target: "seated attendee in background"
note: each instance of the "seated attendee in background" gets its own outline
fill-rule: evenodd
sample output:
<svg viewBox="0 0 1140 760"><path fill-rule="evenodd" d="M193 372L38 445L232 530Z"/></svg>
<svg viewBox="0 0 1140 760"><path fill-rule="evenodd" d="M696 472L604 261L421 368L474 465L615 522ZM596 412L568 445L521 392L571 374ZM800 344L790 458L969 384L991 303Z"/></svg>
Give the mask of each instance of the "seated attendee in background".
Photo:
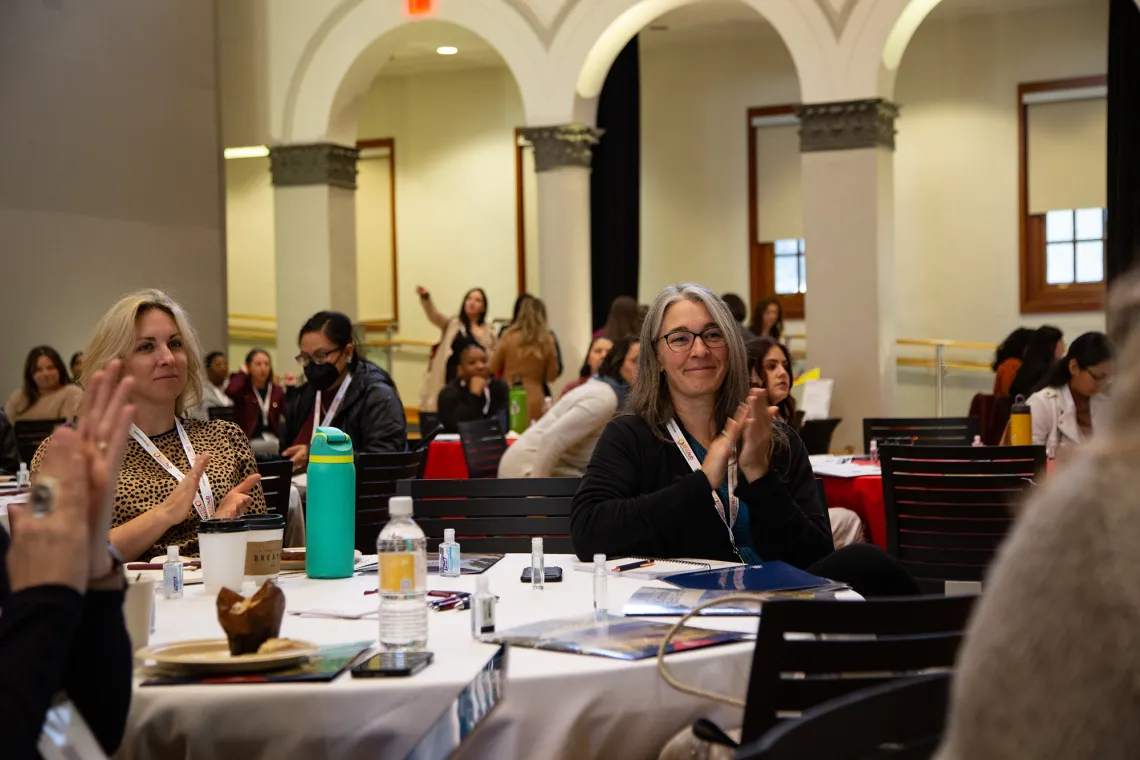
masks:
<svg viewBox="0 0 1140 760"><path fill-rule="evenodd" d="M73 381L78 381L82 374L82 368L84 356L83 352L79 351L74 353L70 359L69 366L70 375Z"/></svg>
<svg viewBox="0 0 1140 760"><path fill-rule="evenodd" d="M1023 396L1027 399L1033 392L1039 389L1040 384L1048 374L1054 363L1065 354L1065 345L1062 332L1057 328L1046 325L1036 330L1029 340L1022 358L1022 363L1010 384L1009 392L1011 397Z"/></svg>
<svg viewBox="0 0 1140 760"><path fill-rule="evenodd" d="M603 360L615 343L604 335L593 339L584 361L580 369L579 377L569 382L563 387L562 396L579 387L596 375Z"/></svg>
<svg viewBox="0 0 1140 760"><path fill-rule="evenodd" d="M635 298L628 296L618 296L612 301L606 322L603 327L594 333L594 337L604 336L614 341L627 336L640 334L642 319L641 309Z"/></svg>
<svg viewBox="0 0 1140 760"><path fill-rule="evenodd" d="M1062 447L1083 442L1093 435L1107 399L1104 394L1113 371L1112 347L1103 333L1089 332L1075 339L1062 359L1056 362L1042 383L1042 388L1028 398L1028 403L1031 411L1034 445L1045 445L1052 456Z"/></svg>
<svg viewBox="0 0 1140 760"><path fill-rule="evenodd" d="M491 378L487 354L480 344L469 337L459 335L452 354L458 357L457 378L446 386L440 393L438 404L439 419L446 433L458 433L458 423L493 418L501 419L505 430L508 410L508 389L504 380Z"/></svg>
<svg viewBox="0 0 1140 760"><path fill-rule="evenodd" d="M13 423L22 420L42 420L71 419L77 413L83 393L79 386L72 383L61 357L56 350L48 346L39 346L32 349L26 357L22 387L12 393L5 404L4 411Z"/></svg>
<svg viewBox="0 0 1140 760"><path fill-rule="evenodd" d="M365 358L362 345L354 333L351 320L341 312L321 311L310 318L301 329L299 336L300 352L295 359L304 369L306 384L288 388L286 392L285 434L282 439L283 455L294 462L294 468L299 471L307 467L310 443L316 426L337 428L349 435L355 452L397 452L406 450L407 432L404 409L394 383L388 373Z"/></svg>
<svg viewBox="0 0 1140 760"><path fill-rule="evenodd" d="M500 478L549 477L579 477L584 473L602 429L624 407L629 388L636 380L640 347L638 337L626 337L615 342L598 369L597 376L560 399L536 424L529 427L503 455L498 472Z"/></svg>
<svg viewBox="0 0 1140 760"><path fill-rule="evenodd" d="M264 513L266 508L254 457L243 431L231 422L181 419L184 411L198 399L202 382L198 337L182 308L161 290L144 290L124 297L102 317L85 352L84 380L120 361L119 375L133 380L130 397L135 413L117 480L110 541L125 560L148 559L166 554L167 546L177 545L182 556L198 555L197 530L202 519L233 517L249 512ZM37 472L50 439L41 446L33 461L32 471Z"/></svg>
<svg viewBox="0 0 1140 760"><path fill-rule="evenodd" d="M1009 396L1011 386L1016 375L1022 364L1022 360L1034 332L1028 328L1018 328L1007 336L997 349L992 367L995 374L993 395L1003 397Z"/></svg>
<svg viewBox="0 0 1140 760"><path fill-rule="evenodd" d="M118 381L118 363L86 379L87 395L80 410L78 429L60 428L46 448L30 497L33 505L9 505L11 534L0 528L0 734L3 738L3 758L19 759L39 757L36 747L47 713L60 691L70 700L106 755L114 754L123 737L132 690L133 659L122 611L125 583L124 571L108 549L108 536L112 519L115 480L128 436L132 410L125 402L131 380Z"/></svg>
<svg viewBox="0 0 1140 760"><path fill-rule="evenodd" d="M205 371L205 380L202 384L202 396L199 402L186 411L186 416L201 420L208 420L210 408L227 407L232 407L235 401L226 394L229 378L228 361L224 353L217 351L213 351L206 355L203 364Z"/></svg>
<svg viewBox="0 0 1140 760"><path fill-rule="evenodd" d="M570 520L574 550L581 560L602 552L608 556L692 557L752 563L779 559L827 578L845 582L865 596L918 592L918 586L899 564L871 544L855 544L835 551L828 521L803 443L784 423L772 419L764 390L750 390L746 348L723 301L701 285L685 284L665 288L652 304L642 332L637 377L628 401L629 414L618 416L604 428L572 505Z"/></svg>
<svg viewBox="0 0 1140 760"><path fill-rule="evenodd" d="M4 412L0 410L0 474L17 474L19 467L19 452L13 424Z"/></svg>
<svg viewBox="0 0 1140 760"><path fill-rule="evenodd" d="M748 317L746 304L742 298L734 293L725 293L721 297L735 321L742 338L746 341L754 337L752 333L744 323Z"/></svg>
<svg viewBox="0 0 1140 760"><path fill-rule="evenodd" d="M497 339L491 325L487 323L488 301L483 288L473 288L464 295L458 315L454 316L445 315L435 306L428 291L419 285L416 291L425 314L431 323L441 330L440 340L433 352L421 387L420 411L436 412L439 393L448 381L447 369L451 353L451 347L459 335L469 336L482 345L489 355L493 354Z"/></svg>
<svg viewBox="0 0 1140 760"><path fill-rule="evenodd" d="M245 433L251 442L251 446L255 451L277 453L280 449L279 443L285 403L285 389L273 382L274 374L270 356L264 349L254 348L248 352L241 370L230 377L225 392L234 402L234 421Z"/></svg>
<svg viewBox="0 0 1140 760"><path fill-rule="evenodd" d="M977 602L957 662L947 726L937 760L1006 760L1010 758L1123 760L1140 757L1140 726L1135 719L1140 668L1135 635L1140 626L1140 600L1135 581L1140 571L1140 440L1135 433L1140 423L1140 280L1133 274L1114 287L1107 304L1120 361L1111 396L1092 441L1076 451L1064 469L1050 474L1021 512L987 576L984 591Z"/></svg>
<svg viewBox="0 0 1140 760"><path fill-rule="evenodd" d="M529 420L538 420L542 415L546 384L554 381L558 375L557 357L553 338L548 330L545 306L539 298L531 298L523 303L517 320L504 334L497 346L491 361L491 373L504 379L511 386L517 381L521 382L527 393L527 412Z"/></svg>
<svg viewBox="0 0 1140 760"><path fill-rule="evenodd" d="M774 298L768 298L759 302L754 308L749 329L757 337L770 337L778 342L782 341L784 327L781 302Z"/></svg>

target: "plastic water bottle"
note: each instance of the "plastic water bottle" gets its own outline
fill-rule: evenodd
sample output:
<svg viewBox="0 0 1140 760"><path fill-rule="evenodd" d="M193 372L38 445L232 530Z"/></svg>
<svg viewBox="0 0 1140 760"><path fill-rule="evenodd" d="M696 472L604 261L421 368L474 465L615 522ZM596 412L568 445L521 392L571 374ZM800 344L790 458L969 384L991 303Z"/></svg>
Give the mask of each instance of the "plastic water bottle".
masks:
<svg viewBox="0 0 1140 760"><path fill-rule="evenodd" d="M455 540L455 533L454 529L449 528L444 531L444 540L439 546L439 573L441 577L459 577L461 573L461 565L460 546Z"/></svg>
<svg viewBox="0 0 1140 760"><path fill-rule="evenodd" d="M426 649L428 634L428 609L426 605L426 540L423 531L412 519L412 498L397 496L389 500L390 520L380 533L377 542L379 595L379 643L386 651L410 651Z"/></svg>
<svg viewBox="0 0 1140 760"><path fill-rule="evenodd" d="M483 635L495 632L495 615L496 597L489 592L488 581L486 574L477 575L476 584L477 589L472 601L472 636L477 639Z"/></svg>
<svg viewBox="0 0 1140 760"><path fill-rule="evenodd" d="M528 428L528 417L527 412L528 404L527 393L519 377L515 377L509 392L509 429L521 435Z"/></svg>
<svg viewBox="0 0 1140 760"><path fill-rule="evenodd" d="M355 526L355 479L354 456L350 437L341 430L331 427L320 427L311 441L307 480L306 571L309 578L331 579L352 577L354 570Z"/></svg>
<svg viewBox="0 0 1140 760"><path fill-rule="evenodd" d="M603 617L608 613L608 597L607 590L608 570L606 564L606 555L599 553L594 555L593 562L594 608L596 616Z"/></svg>
<svg viewBox="0 0 1140 760"><path fill-rule="evenodd" d="M544 564L543 541L542 537L533 537L532 542L531 564L532 578L532 590L538 590L540 591L544 589Z"/></svg>
<svg viewBox="0 0 1140 760"><path fill-rule="evenodd" d="M872 439L869 448L869 453L870 461L874 464L879 464L880 460L877 440Z"/></svg>
<svg viewBox="0 0 1140 760"><path fill-rule="evenodd" d="M984 447L984 443L983 443L980 435L975 435L972 443L972 447Z"/></svg>
<svg viewBox="0 0 1140 760"><path fill-rule="evenodd" d="M21 490L29 488L30 484L30 476L27 463L21 462L18 469L17 476L17 488Z"/></svg>

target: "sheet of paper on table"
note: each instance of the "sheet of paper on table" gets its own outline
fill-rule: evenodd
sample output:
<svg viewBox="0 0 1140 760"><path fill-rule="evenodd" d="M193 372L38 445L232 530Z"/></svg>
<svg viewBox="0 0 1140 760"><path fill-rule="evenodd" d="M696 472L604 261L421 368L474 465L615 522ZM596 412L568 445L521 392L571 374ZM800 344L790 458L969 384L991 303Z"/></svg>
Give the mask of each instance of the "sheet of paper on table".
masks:
<svg viewBox="0 0 1140 760"><path fill-rule="evenodd" d="M803 383L799 407L804 413L803 420L819 420L828 419L834 383L834 379L817 379Z"/></svg>
<svg viewBox="0 0 1140 760"><path fill-rule="evenodd" d="M736 563L712 560L682 558L658 559L629 556L610 559L606 562L607 570L619 577L643 580L657 580L670 575L701 570L706 570L737 566L742 563ZM653 559L653 564L647 567L624 571L620 573L614 572L617 567L644 559ZM572 566L575 571L593 573L593 562L575 561Z"/></svg>
<svg viewBox="0 0 1140 760"><path fill-rule="evenodd" d="M852 478L866 476L881 476L881 467L866 460L856 460L849 456L838 456L826 455L811 455L809 459L815 476L845 478Z"/></svg>

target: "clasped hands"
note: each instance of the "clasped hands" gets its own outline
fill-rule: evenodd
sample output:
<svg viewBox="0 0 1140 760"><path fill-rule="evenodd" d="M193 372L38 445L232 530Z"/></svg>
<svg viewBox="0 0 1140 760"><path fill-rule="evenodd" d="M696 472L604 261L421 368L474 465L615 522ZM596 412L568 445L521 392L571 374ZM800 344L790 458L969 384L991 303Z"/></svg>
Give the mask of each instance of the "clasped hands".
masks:
<svg viewBox="0 0 1140 760"><path fill-rule="evenodd" d="M772 419L777 413L777 407L769 407L767 392L762 389L752 389L746 401L741 403L736 412L726 423L724 428L709 447L701 468L713 489L718 489L724 482L730 461L739 441L741 444L737 464L745 479L750 482L765 476L769 470L772 438Z"/></svg>

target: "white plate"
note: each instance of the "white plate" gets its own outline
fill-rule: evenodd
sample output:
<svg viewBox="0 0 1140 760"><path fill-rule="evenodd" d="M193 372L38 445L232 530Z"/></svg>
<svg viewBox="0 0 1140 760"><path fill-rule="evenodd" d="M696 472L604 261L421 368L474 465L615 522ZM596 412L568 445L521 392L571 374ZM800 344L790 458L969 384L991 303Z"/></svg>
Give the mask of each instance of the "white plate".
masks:
<svg viewBox="0 0 1140 760"><path fill-rule="evenodd" d="M223 638L193 640L152 646L139 649L135 655L136 659L154 661L160 669L189 674L259 672L285 668L298 664L318 652L318 646L310 642L288 639L296 644L296 648L285 651L266 654L248 654L236 656L231 655L227 640Z"/></svg>

